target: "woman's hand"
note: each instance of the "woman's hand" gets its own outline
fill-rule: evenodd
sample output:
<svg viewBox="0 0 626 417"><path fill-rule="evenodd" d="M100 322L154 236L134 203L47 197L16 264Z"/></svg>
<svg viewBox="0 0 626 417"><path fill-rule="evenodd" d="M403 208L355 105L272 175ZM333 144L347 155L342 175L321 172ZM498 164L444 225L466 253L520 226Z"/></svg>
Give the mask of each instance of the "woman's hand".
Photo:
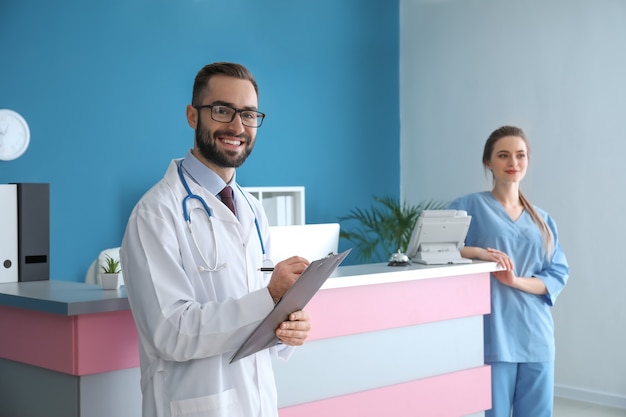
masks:
<svg viewBox="0 0 626 417"><path fill-rule="evenodd" d="M512 261L507 254L496 249L490 248L485 249L485 256L480 258L483 260L496 262L506 271L512 272L514 268Z"/></svg>
<svg viewBox="0 0 626 417"><path fill-rule="evenodd" d="M498 280L501 284L513 287L515 286L515 282L517 278L514 274L513 269L514 269L512 260L505 253L493 248L487 248L486 251L487 255L486 256L487 260L493 261L498 263L504 269L502 270L493 272L494 277Z"/></svg>
<svg viewBox="0 0 626 417"><path fill-rule="evenodd" d="M495 277L501 284L506 285L511 287L515 287L515 283L517 279L512 270L503 270L499 271L492 272Z"/></svg>
<svg viewBox="0 0 626 417"><path fill-rule="evenodd" d="M517 277L514 273L514 266L512 261L507 254L496 249L490 248L485 249L478 247L464 247L461 251L463 257L478 259L486 261L496 262L502 269L498 271L492 272L494 276L500 283L525 292L538 295L544 295L548 292L544 282L540 278L532 277Z"/></svg>
<svg viewBox="0 0 626 417"><path fill-rule="evenodd" d="M517 279L513 272L514 266L512 261L507 254L496 249L490 248L485 249L478 247L466 247L461 250L462 256L469 258L479 259L484 261L495 262L503 269L493 273L496 279L502 284L514 287Z"/></svg>

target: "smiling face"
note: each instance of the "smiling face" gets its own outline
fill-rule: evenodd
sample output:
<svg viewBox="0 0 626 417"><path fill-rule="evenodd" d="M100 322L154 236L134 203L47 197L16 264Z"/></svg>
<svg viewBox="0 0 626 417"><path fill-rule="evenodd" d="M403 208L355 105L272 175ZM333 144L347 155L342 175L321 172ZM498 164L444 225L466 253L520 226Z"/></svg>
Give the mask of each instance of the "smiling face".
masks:
<svg viewBox="0 0 626 417"><path fill-rule="evenodd" d="M195 138L194 155L210 168L216 172L228 183L231 179L235 168L243 164L253 149L255 142L257 128L244 126L241 121L240 113L236 113L234 119L229 123L212 120L210 107L197 109L190 105L187 109L187 117L189 125L195 130ZM210 78L203 98L200 105L223 105L238 109L257 110L258 104L257 94L253 85L250 81L219 74Z"/></svg>
<svg viewBox="0 0 626 417"><path fill-rule="evenodd" d="M496 183L503 182L520 182L525 176L528 164L528 150L526 141L522 138L518 136L506 136L499 139L494 143L490 158L485 162L485 166L492 171Z"/></svg>

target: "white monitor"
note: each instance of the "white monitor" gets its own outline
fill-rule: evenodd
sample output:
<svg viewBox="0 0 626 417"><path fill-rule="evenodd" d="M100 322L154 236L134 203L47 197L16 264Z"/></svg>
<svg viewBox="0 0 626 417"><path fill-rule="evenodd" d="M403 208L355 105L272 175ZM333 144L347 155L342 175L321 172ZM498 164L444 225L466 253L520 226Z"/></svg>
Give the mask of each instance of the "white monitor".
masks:
<svg viewBox="0 0 626 417"><path fill-rule="evenodd" d="M421 214L416 223L406 254L414 262L428 264L446 264L471 263L471 260L461 257L460 250L464 246L464 242L471 219L464 210L424 210Z"/></svg>
<svg viewBox="0 0 626 417"><path fill-rule="evenodd" d="M303 257L307 259L311 262L325 257L330 253L337 253L339 240L340 228L340 223L326 223L322 224L312 224L281 226L270 226L270 244L268 251L273 262L276 263L295 255Z"/></svg>

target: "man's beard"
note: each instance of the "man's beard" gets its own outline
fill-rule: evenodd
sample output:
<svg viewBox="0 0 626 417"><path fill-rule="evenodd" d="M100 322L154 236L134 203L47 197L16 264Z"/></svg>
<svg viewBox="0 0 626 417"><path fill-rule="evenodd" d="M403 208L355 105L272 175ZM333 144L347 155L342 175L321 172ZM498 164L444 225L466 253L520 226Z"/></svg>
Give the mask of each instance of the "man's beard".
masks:
<svg viewBox="0 0 626 417"><path fill-rule="evenodd" d="M195 132L195 141L197 147L204 158L220 167L235 168L240 167L245 161L252 151L254 143L249 136L244 133L236 136L232 131L226 130L219 130L212 132L207 129L200 122ZM217 143L219 136L228 136L240 138L244 140L244 152L240 154L234 151L223 151L218 148Z"/></svg>

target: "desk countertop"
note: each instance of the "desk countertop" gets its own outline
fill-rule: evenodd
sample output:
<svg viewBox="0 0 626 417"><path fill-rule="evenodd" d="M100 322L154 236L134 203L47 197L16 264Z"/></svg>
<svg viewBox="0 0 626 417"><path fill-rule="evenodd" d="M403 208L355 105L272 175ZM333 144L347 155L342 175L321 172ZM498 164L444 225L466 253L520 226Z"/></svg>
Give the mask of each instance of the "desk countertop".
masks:
<svg viewBox="0 0 626 417"><path fill-rule="evenodd" d="M405 266L389 266L385 263L366 264L347 266L340 266L323 285L321 289L341 288L348 287L388 283L422 279L429 279L492 272L500 269L495 262L472 261L472 263L462 264L428 265L415 263Z"/></svg>
<svg viewBox="0 0 626 417"><path fill-rule="evenodd" d="M59 280L39 281L0 284L0 306L16 307L68 316L126 310L130 308L124 286L117 290L103 290L101 286L79 282L72 282ZM497 268L495 262L474 262L470 264L448 265L426 265L412 264L408 266L390 267L386 263L345 266L339 267L321 289L341 288L412 280L437 278L495 271Z"/></svg>
<svg viewBox="0 0 626 417"><path fill-rule="evenodd" d="M0 306L8 306L70 316L76 315L126 310L130 308L126 292L123 287L117 290L103 290L101 286L76 282L57 280L36 281L0 284Z"/></svg>

